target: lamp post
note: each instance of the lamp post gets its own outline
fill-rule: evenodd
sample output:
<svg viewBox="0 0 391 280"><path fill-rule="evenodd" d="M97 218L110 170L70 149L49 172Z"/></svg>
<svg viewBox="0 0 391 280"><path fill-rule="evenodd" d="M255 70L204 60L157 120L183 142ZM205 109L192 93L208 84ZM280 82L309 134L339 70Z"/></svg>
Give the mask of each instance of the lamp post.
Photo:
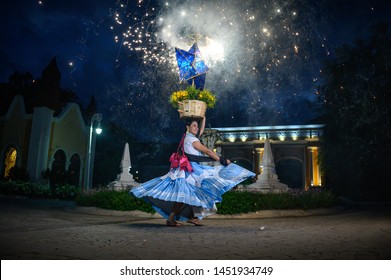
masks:
<svg viewBox="0 0 391 280"><path fill-rule="evenodd" d="M92 116L91 120L89 137L88 148L87 163L86 182L85 187L88 189L92 188L91 187L91 180L92 182L91 175L91 167L92 149L92 144L93 130L94 122L97 122L97 125L95 131L98 135L101 134L102 130L100 122L101 122L102 118L102 114L96 113Z"/></svg>

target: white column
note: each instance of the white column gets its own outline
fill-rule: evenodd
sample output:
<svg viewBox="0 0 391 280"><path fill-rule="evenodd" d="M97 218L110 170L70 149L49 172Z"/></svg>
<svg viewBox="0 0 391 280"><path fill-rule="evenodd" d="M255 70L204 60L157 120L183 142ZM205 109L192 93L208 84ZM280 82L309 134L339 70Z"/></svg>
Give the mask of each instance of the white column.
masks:
<svg viewBox="0 0 391 280"><path fill-rule="evenodd" d="M34 181L38 181L42 179L42 171L47 169L48 156L50 141L51 132L51 128L53 117L54 110L46 107L37 107L33 109L33 114L31 131L30 138L28 154L27 171L30 177Z"/></svg>

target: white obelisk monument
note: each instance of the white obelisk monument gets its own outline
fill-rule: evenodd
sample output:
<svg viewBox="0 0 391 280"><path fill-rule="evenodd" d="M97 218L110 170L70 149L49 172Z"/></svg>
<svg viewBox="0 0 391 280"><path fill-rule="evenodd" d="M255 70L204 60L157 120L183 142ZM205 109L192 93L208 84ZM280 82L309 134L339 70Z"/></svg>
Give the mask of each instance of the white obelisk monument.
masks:
<svg viewBox="0 0 391 280"><path fill-rule="evenodd" d="M116 181L109 183L109 187L111 187L115 190L123 190L129 188L135 187L139 185L139 183L135 182L133 178L133 176L129 171L131 167L131 162L130 158L129 145L130 144L126 143L124 149L121 163L120 167L122 172L118 174L117 177Z"/></svg>
<svg viewBox="0 0 391 280"><path fill-rule="evenodd" d="M267 138L264 144L264 150L262 158L262 162L261 166L262 170L261 174L259 174L257 181L246 188L247 190L256 191L264 193L276 193L287 192L289 188L286 184L281 183L278 179L278 175L276 174L274 160L269 139Z"/></svg>

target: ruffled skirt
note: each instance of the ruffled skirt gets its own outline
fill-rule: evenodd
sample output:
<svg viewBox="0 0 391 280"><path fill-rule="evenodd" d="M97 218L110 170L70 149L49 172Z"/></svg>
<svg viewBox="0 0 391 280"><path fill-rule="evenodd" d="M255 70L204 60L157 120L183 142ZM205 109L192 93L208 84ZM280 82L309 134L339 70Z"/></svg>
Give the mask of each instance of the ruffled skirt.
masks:
<svg viewBox="0 0 391 280"><path fill-rule="evenodd" d="M193 214L200 219L206 216L213 214L217 211L215 204L222 201L222 195L235 186L248 178L255 177L254 173L237 165L232 163L227 166L216 166L214 167L201 165L195 162L191 162L193 172L189 172L174 168L169 171L166 175L150 180L131 190L130 193L151 203L153 208L166 219L170 215L171 209L175 202L181 202L186 205L176 218L178 220L186 220Z"/></svg>

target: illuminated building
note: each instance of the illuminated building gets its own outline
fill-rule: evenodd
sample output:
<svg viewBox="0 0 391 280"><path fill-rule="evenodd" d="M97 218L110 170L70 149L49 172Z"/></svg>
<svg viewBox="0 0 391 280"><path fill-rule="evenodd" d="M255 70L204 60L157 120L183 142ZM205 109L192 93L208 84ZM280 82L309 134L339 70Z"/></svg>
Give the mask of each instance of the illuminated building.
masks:
<svg viewBox="0 0 391 280"><path fill-rule="evenodd" d="M0 174L2 178L8 177L12 168L17 168L26 172L32 181L45 182L45 172L50 172L49 178L51 183L68 183L79 186L84 185L85 177L88 135L88 129L77 103L69 102L64 103L60 95L64 93L60 86L61 75L54 58L43 71L40 80L27 79L21 83L22 90L13 88L14 84L2 84L0 105Z"/></svg>
<svg viewBox="0 0 391 280"><path fill-rule="evenodd" d="M292 188L298 188L307 190L311 187L318 187L322 186L322 177L319 164L320 137L322 136L324 125L317 124L315 125L256 126L248 127L232 127L212 128L216 140L213 146L221 148L221 155L242 166L250 170L254 171L258 176L261 172L263 149L266 137L270 140L276 171L281 182L286 184ZM210 134L206 128L205 135Z"/></svg>

